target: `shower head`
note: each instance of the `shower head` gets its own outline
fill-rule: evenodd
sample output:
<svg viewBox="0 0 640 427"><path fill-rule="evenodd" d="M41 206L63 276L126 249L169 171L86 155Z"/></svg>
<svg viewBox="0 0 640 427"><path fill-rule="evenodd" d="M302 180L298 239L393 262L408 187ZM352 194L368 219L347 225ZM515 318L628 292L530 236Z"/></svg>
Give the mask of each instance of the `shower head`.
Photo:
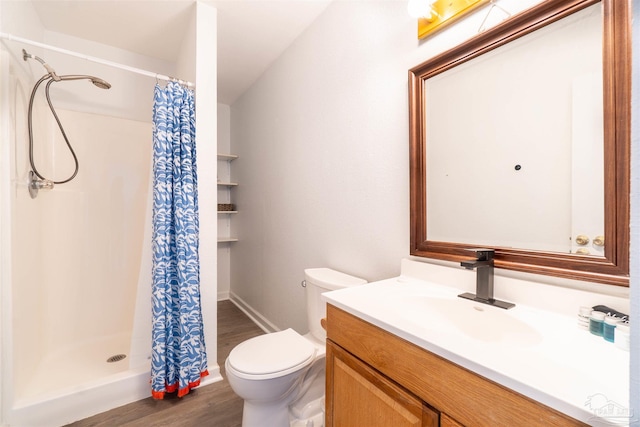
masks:
<svg viewBox="0 0 640 427"><path fill-rule="evenodd" d="M82 80L84 79L89 80L97 87L103 89L111 89L111 84L104 80L93 76L85 75L64 75L59 77L60 80Z"/></svg>
<svg viewBox="0 0 640 427"><path fill-rule="evenodd" d="M33 59L41 63L48 73L49 77L53 80L57 82L63 80L76 80L85 79L90 80L93 84L99 88L104 89L110 89L112 85L102 79L93 76L85 75L74 75L58 76L53 68L42 59L37 56L30 54L24 49L22 49L23 56L23 60L27 62L27 59Z"/></svg>
<svg viewBox="0 0 640 427"><path fill-rule="evenodd" d="M99 88L104 89L109 89L111 88L111 84L107 82L106 81L95 77L91 77L90 79L93 84Z"/></svg>

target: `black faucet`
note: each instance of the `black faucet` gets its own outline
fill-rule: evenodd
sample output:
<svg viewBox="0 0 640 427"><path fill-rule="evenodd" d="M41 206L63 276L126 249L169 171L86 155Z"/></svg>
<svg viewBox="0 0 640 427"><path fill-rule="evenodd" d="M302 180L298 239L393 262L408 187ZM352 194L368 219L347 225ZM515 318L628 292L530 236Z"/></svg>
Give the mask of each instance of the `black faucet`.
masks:
<svg viewBox="0 0 640 427"><path fill-rule="evenodd" d="M475 259L468 261L462 261L461 266L469 270L476 270L476 293L465 293L458 295L459 297L498 307L505 309L509 309L515 306L515 304L503 301L497 300L493 298L494 286L494 249L476 248L469 250L475 253Z"/></svg>

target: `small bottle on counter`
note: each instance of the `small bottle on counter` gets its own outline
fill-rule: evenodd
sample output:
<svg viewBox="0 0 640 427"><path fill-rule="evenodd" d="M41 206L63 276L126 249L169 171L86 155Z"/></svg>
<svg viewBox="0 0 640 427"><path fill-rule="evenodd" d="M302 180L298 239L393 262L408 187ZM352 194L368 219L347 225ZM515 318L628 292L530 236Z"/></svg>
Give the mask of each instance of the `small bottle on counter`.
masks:
<svg viewBox="0 0 640 427"><path fill-rule="evenodd" d="M603 325L603 337L606 341L614 343L615 331L616 327L620 320L611 316L606 316Z"/></svg>
<svg viewBox="0 0 640 427"><path fill-rule="evenodd" d="M581 329L588 330L589 330L589 326L590 316L592 309L591 307L582 306L579 308L578 319L578 325Z"/></svg>
<svg viewBox="0 0 640 427"><path fill-rule="evenodd" d="M626 351L630 351L630 330L629 323L623 322L619 322L616 326L614 333L614 342L616 346Z"/></svg>
<svg viewBox="0 0 640 427"><path fill-rule="evenodd" d="M593 334L597 336L603 336L604 325L605 313L600 312L595 310L591 312L589 322L589 331Z"/></svg>

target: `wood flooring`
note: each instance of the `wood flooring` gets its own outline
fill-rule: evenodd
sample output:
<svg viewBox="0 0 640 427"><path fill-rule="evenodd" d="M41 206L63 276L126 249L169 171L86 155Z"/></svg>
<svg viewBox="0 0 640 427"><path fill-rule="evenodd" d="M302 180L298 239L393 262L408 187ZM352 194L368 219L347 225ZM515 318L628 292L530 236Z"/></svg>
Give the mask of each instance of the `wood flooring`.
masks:
<svg viewBox="0 0 640 427"><path fill-rule="evenodd" d="M193 390L189 394L181 398L169 396L162 400L144 399L70 424L66 427L144 427L168 426L177 427L241 427L243 401L231 389L226 379L222 381ZM262 330L229 300L218 302L218 363L224 376L224 362L233 347L246 339L263 334Z"/></svg>

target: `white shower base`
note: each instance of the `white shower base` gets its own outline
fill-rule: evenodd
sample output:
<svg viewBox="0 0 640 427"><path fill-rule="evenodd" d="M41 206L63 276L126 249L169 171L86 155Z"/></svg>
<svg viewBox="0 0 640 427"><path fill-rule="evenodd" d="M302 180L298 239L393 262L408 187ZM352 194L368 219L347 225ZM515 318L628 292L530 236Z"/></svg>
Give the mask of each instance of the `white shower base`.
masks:
<svg viewBox="0 0 640 427"><path fill-rule="evenodd" d="M121 334L68 347L44 358L41 363L34 368L32 379L21 387L21 394L16 396L11 419L11 425L32 427L62 425L150 396L150 364L147 362L133 369L129 367L130 360L129 351L131 340L130 334ZM128 358L112 363L106 363L108 358L118 354L126 354Z"/></svg>
<svg viewBox="0 0 640 427"><path fill-rule="evenodd" d="M16 397L7 419L11 427L45 427L60 426L95 415L126 404L146 398L151 397L150 370L150 360L145 360L133 369L128 366L133 359L128 353L131 341L129 334L121 334L104 339L88 342L78 346L74 346L47 357L35 368L33 377L22 395ZM200 387L222 380L218 364L209 364L209 375L202 381ZM106 359L117 354L127 354L127 358L116 363L107 363Z"/></svg>
<svg viewBox="0 0 640 427"><path fill-rule="evenodd" d="M47 427L64 425L150 396L149 371L146 367L135 370L131 370L112 375L108 377L88 383L77 385L31 399L18 400L10 412L8 419L11 426L24 427Z"/></svg>
<svg viewBox="0 0 640 427"><path fill-rule="evenodd" d="M129 351L131 340L130 334L120 334L67 347L56 353L45 356L39 365L34 368L32 380L22 387L22 391L18 397L22 399L31 399L41 395L44 395L79 384L88 383L129 370ZM128 357L115 363L106 363L107 358L117 354L124 354Z"/></svg>

